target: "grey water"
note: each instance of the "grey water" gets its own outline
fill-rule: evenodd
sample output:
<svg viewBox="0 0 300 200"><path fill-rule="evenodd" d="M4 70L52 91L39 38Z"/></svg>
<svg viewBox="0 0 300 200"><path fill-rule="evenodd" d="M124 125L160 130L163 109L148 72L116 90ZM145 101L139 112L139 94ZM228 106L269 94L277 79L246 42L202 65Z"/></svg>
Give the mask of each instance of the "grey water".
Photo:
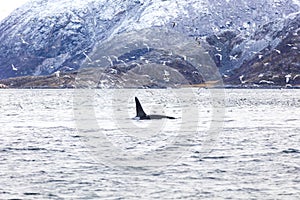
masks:
<svg viewBox="0 0 300 200"><path fill-rule="evenodd" d="M0 199L300 199L300 90L286 89L228 89L224 90L194 89L190 91L185 89L167 90L117 90L111 91L91 90L79 93L75 90L8 90L0 90ZM135 117L134 96L138 96L146 112L154 114L166 114L178 118L174 120L137 121L130 118ZM213 99L217 96L220 97L215 104Z"/></svg>

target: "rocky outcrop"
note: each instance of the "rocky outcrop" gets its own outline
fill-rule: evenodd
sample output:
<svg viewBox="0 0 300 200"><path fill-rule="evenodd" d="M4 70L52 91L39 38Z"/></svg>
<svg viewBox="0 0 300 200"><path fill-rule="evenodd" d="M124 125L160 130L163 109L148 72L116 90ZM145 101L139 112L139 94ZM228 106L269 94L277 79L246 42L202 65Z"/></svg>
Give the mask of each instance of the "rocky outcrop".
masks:
<svg viewBox="0 0 300 200"><path fill-rule="evenodd" d="M59 75L61 76L57 76L56 74L44 76L24 76L5 79L0 80L0 88L16 88L20 89L37 88L75 88L76 86L75 80L77 72L73 72L71 73L64 73ZM1 85L3 86L5 87L1 87Z"/></svg>

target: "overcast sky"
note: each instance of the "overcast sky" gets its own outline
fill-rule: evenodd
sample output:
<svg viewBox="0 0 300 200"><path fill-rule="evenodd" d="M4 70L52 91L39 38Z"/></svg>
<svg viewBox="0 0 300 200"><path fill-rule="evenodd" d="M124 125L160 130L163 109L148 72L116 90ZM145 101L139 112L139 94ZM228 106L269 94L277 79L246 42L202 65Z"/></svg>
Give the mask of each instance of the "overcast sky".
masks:
<svg viewBox="0 0 300 200"><path fill-rule="evenodd" d="M15 9L23 4L27 1L29 0L0 0L0 20L1 20L7 16Z"/></svg>

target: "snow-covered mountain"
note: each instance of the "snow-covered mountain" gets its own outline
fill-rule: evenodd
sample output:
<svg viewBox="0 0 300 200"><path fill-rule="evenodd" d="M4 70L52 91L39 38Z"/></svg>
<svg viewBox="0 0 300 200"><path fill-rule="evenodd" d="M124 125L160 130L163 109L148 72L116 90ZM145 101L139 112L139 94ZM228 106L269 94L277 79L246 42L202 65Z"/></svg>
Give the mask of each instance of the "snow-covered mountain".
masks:
<svg viewBox="0 0 300 200"><path fill-rule="evenodd" d="M154 27L167 27L184 35L195 39L207 49L224 76L237 78L236 74L240 73L237 69L248 64L254 63L253 59L260 58L275 51L288 37L295 36L299 27L299 16L300 4L299 0L192 0L188 1L182 0L90 0L83 1L79 0L31 0L2 21L0 25L0 79L11 77L29 75L44 75L51 74L57 71L70 71L78 69L97 43L107 40L127 31L137 30ZM297 46L293 46L296 53L291 55L299 57L299 50L296 50Z"/></svg>
<svg viewBox="0 0 300 200"><path fill-rule="evenodd" d="M267 24L258 31L252 36L250 41L261 41L262 36L263 34L263 41L267 37L272 39L272 43L256 52L254 52L250 59L246 60L237 68L231 72L231 76L229 76L224 80L236 85L236 84L255 85L272 85L291 86L300 85L300 15L298 14L283 22L280 21L280 25L281 29L278 29L279 24L274 22ZM268 35L264 33L268 31Z"/></svg>

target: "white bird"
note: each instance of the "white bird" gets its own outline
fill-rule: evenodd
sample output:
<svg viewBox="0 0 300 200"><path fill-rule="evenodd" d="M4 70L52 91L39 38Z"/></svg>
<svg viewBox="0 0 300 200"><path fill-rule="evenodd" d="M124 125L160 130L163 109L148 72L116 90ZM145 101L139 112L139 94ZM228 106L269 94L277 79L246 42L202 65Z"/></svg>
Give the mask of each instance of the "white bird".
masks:
<svg viewBox="0 0 300 200"><path fill-rule="evenodd" d="M60 76L60 71L59 70L55 72L54 73L57 78L61 77Z"/></svg>
<svg viewBox="0 0 300 200"><path fill-rule="evenodd" d="M293 80L294 80L299 77L300 77L300 74L298 74L294 76Z"/></svg>
<svg viewBox="0 0 300 200"><path fill-rule="evenodd" d="M289 83L291 76L291 74L289 74L285 76L286 80L286 84Z"/></svg>
<svg viewBox="0 0 300 200"><path fill-rule="evenodd" d="M83 55L91 62L92 62L91 58L84 52L83 51Z"/></svg>
<svg viewBox="0 0 300 200"><path fill-rule="evenodd" d="M238 54L237 54L233 56L232 55L228 56L230 57L230 60L237 60Z"/></svg>
<svg viewBox="0 0 300 200"><path fill-rule="evenodd" d="M117 70L112 68L111 70L110 68L110 73L113 74L117 74L119 72Z"/></svg>
<svg viewBox="0 0 300 200"><path fill-rule="evenodd" d="M273 49L279 54L281 54L281 51L277 49Z"/></svg>
<svg viewBox="0 0 300 200"><path fill-rule="evenodd" d="M262 73L257 76L260 77L260 78L264 76L264 74Z"/></svg>
<svg viewBox="0 0 300 200"><path fill-rule="evenodd" d="M27 43L21 36L21 40L23 44L25 44L29 45L28 41Z"/></svg>
<svg viewBox="0 0 300 200"><path fill-rule="evenodd" d="M143 43L144 46L146 46L147 50L150 51L150 48L148 44L147 43Z"/></svg>
<svg viewBox="0 0 300 200"><path fill-rule="evenodd" d="M220 54L215 54L216 57L219 58L220 61L222 61L222 55Z"/></svg>
<svg viewBox="0 0 300 200"><path fill-rule="evenodd" d="M165 76L169 76L171 74L166 70L164 70L164 74Z"/></svg>
<svg viewBox="0 0 300 200"><path fill-rule="evenodd" d="M167 70L164 70L164 75L163 73L164 79L167 83L168 81L169 83L170 77L169 78L170 74Z"/></svg>
<svg viewBox="0 0 300 200"><path fill-rule="evenodd" d="M3 84L0 84L0 88L7 88L7 86Z"/></svg>
<svg viewBox="0 0 300 200"><path fill-rule="evenodd" d="M244 76L245 75L241 75L239 78L239 79L242 85L243 84L247 82L243 80Z"/></svg>
<svg viewBox="0 0 300 200"><path fill-rule="evenodd" d="M273 83L275 82L266 80L262 80L258 82L261 84L262 83L271 84L275 84Z"/></svg>
<svg viewBox="0 0 300 200"><path fill-rule="evenodd" d="M216 50L220 52L222 51L222 49L218 47L215 47Z"/></svg>
<svg viewBox="0 0 300 200"><path fill-rule="evenodd" d="M18 70L14 65L13 63L11 66L13 71L18 71Z"/></svg>

